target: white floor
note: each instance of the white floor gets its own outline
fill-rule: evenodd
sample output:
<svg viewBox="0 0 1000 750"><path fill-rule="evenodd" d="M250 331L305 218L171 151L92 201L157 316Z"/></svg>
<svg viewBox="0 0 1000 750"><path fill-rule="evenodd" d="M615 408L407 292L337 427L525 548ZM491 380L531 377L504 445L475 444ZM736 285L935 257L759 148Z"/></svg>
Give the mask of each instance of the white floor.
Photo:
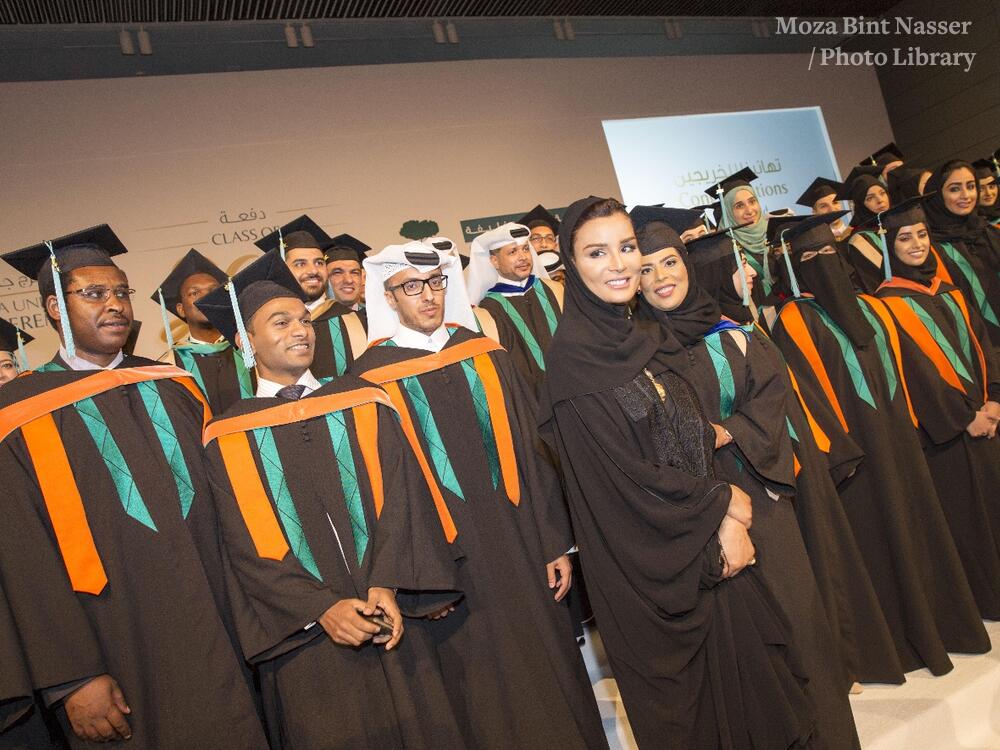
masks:
<svg viewBox="0 0 1000 750"><path fill-rule="evenodd" d="M864 750L1000 750L1000 623L986 623L994 647L990 653L980 656L953 655L954 671L936 679L924 669L908 674L906 684L899 686L866 685L862 694L851 698L858 730ZM612 750L633 750L636 745L597 631L588 630L586 644L582 649Z"/></svg>

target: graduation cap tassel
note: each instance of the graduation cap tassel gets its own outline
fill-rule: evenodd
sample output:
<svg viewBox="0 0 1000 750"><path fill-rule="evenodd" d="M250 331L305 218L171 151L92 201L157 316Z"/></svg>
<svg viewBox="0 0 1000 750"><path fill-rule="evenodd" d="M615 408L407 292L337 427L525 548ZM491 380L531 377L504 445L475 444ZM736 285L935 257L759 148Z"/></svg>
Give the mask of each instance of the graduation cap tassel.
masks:
<svg viewBox="0 0 1000 750"><path fill-rule="evenodd" d="M745 264L740 252L738 244L730 229L729 233L732 239L733 250L736 261L741 284L743 306L750 307L752 303L751 299L750 290L745 268Z"/></svg>
<svg viewBox="0 0 1000 750"><path fill-rule="evenodd" d="M1000 178L1000 162L996 156L991 157L991 161L993 165L994 172L999 180Z"/></svg>
<svg viewBox="0 0 1000 750"><path fill-rule="evenodd" d="M75 357L75 343L72 334L69 317L61 284L60 274L54 248L51 241L45 241L45 245L49 249L51 263L55 294L60 317L61 329L63 334L64 346L67 353L70 358Z"/></svg>
<svg viewBox="0 0 1000 750"><path fill-rule="evenodd" d="M24 347L24 343L21 331L17 330L16 334L18 355L19 359L18 372L24 372L30 369L26 353Z"/></svg>
<svg viewBox="0 0 1000 750"><path fill-rule="evenodd" d="M881 213L877 214L878 228L877 233L883 258L884 278L886 282L891 281L893 277L890 265L890 261L889 254L885 237L886 232L883 227L881 219Z"/></svg>
<svg viewBox="0 0 1000 750"><path fill-rule="evenodd" d="M277 231L279 236L279 248L280 256L283 261L285 260L286 250L285 244L283 238L282 232L280 226Z"/></svg>
<svg viewBox="0 0 1000 750"><path fill-rule="evenodd" d="M162 286L158 290L158 294L161 316L164 326L166 342L168 346L168 349L172 350L175 344L165 302L162 291Z"/></svg>
<svg viewBox="0 0 1000 750"><path fill-rule="evenodd" d="M784 234L786 230L782 230L780 237L780 241L793 295L797 298L801 297L801 292L795 275L790 257L790 249L784 239Z"/></svg>
<svg viewBox="0 0 1000 750"><path fill-rule="evenodd" d="M228 291L238 333L240 337L242 345L240 349L244 364L247 370L252 370L255 366L255 359L238 303L234 284L231 278L226 287Z"/></svg>

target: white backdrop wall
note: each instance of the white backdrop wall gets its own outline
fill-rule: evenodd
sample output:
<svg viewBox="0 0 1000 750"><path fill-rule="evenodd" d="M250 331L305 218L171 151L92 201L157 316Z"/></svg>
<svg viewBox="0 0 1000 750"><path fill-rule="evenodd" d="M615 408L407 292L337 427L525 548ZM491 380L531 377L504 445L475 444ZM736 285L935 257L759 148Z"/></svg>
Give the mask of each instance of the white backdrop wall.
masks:
<svg viewBox="0 0 1000 750"><path fill-rule="evenodd" d="M724 56L482 61L328 68L167 77L0 84L0 249L10 250L100 222L110 223L131 250L120 262L136 290L136 317L145 323L137 353L156 357L164 350L158 312L148 297L180 256L193 246L227 267L256 252L249 239L306 211L331 234L347 231L378 247L401 240L398 230L405 220L434 219L443 234L460 240L459 220L521 211L539 202L560 207L585 194L620 195L601 125L602 119L820 105L841 171L893 137L877 80L870 68L807 69L808 55ZM39 364L54 348L56 336L44 323L34 290L5 264L0 264L0 315L29 328L40 340L28 349L33 364Z"/></svg>

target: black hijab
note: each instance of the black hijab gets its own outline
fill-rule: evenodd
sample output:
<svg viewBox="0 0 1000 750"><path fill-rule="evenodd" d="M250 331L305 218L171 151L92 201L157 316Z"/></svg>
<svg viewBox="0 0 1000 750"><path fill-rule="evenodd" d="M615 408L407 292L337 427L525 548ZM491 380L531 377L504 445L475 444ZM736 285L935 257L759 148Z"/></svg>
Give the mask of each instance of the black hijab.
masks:
<svg viewBox="0 0 1000 750"><path fill-rule="evenodd" d="M840 327L856 346L864 347L874 340L874 331L862 312L851 280L850 267L840 252L831 253L819 253L804 262L801 258L804 251L818 250L827 245L838 247L830 229L829 237L809 240L796 244L795 239L791 240L792 253L791 260L801 291L812 293L818 303ZM812 237L818 237L821 232L814 232ZM829 231L829 225L821 225Z"/></svg>
<svg viewBox="0 0 1000 750"><path fill-rule="evenodd" d="M852 202L852 211L851 226L857 228L868 223L875 218L876 214L869 210L865 205L865 199L870 188L875 186L884 187L878 179L870 175L862 175L855 179L850 188L850 198Z"/></svg>
<svg viewBox="0 0 1000 750"><path fill-rule="evenodd" d="M927 197L924 201L924 208L930 227L937 241L951 243L960 242L993 271L1000 272L1000 236L975 209L965 216L955 214L946 207L942 191L949 177L956 171L963 168L968 169L975 179L975 170L970 163L958 159L946 163L933 171L925 187Z"/></svg>
<svg viewBox="0 0 1000 750"><path fill-rule="evenodd" d="M643 319L656 321L670 331L685 348L699 343L706 333L719 322L722 314L719 305L710 293L699 285L695 269L685 245L673 229L661 222L651 222L643 227L637 234L641 255L647 256L669 247L676 249L687 271L688 277L688 286L685 297L678 307L670 311L660 310L647 301L641 291L636 316Z"/></svg>
<svg viewBox="0 0 1000 750"><path fill-rule="evenodd" d="M678 341L668 338L660 326L651 321L634 319L628 305L606 303L588 289L576 267L573 246L573 235L585 214L606 199L590 196L573 203L563 215L559 232L559 242L564 254L566 292L563 314L546 356L546 375L542 385L539 410L539 424L550 420L554 404L582 395L606 390L629 382L644 369L662 346L666 352L682 350ZM620 213L628 218L622 207Z"/></svg>
<svg viewBox="0 0 1000 750"><path fill-rule="evenodd" d="M925 213L920 206L916 204L883 216L883 227L886 231L884 237L888 251L891 272L893 276L905 279L929 287L937 273L938 265L937 258L933 252L929 252L922 264L918 266L911 266L904 263L898 258L894 250L894 243L902 227L915 225L921 223L930 230Z"/></svg>

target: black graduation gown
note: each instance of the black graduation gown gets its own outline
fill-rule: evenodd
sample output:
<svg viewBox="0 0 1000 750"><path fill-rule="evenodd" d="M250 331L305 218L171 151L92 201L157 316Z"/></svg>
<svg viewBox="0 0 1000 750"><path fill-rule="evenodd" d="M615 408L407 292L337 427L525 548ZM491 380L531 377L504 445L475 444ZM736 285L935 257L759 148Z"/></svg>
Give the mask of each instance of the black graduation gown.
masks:
<svg viewBox="0 0 1000 750"><path fill-rule="evenodd" d="M939 344L946 342L964 367L964 374L956 374L962 391L946 382L910 332L912 327L898 317L904 371L919 424L921 440L930 470L974 595L983 618L1000 620L1000 444L995 440L971 437L965 430L987 398L1000 401L1000 364L981 317L967 304L972 331L964 324L958 328L953 310L962 311L953 295L962 294L950 285L935 285L934 293L925 293L909 288L886 286L878 293L879 298L903 298L918 306L932 320L936 330L925 334ZM986 366L985 378L973 338L979 340ZM950 296L955 306L950 309L945 295Z"/></svg>
<svg viewBox="0 0 1000 750"><path fill-rule="evenodd" d="M525 379L536 395L545 372L539 365L523 337L508 314L504 310L499 301L487 296L479 303L480 307L489 312L496 323L500 342L510 354L515 366ZM540 348L543 359L552 339L547 319L537 295L543 293L558 318L561 314L560 305L553 292L542 282L540 287L541 292L534 288L530 289L525 294L505 296L506 300L520 315Z"/></svg>
<svg viewBox="0 0 1000 750"><path fill-rule="evenodd" d="M867 294L873 294L880 284L885 280L882 266L883 258L876 235L871 231L855 230L846 244L846 258L854 273L851 277L862 291ZM872 260L877 256L878 260L877 264Z"/></svg>
<svg viewBox="0 0 1000 750"><path fill-rule="evenodd" d="M787 634L788 623L753 567L723 581L717 530L732 498L729 484L712 477L713 434L689 385L668 371L656 379L664 394L659 396L644 372L624 386L559 401L543 434L559 454L589 593L603 641L638 745L646 749L668 745L686 748L784 748L805 745L815 725L815 710L804 689L805 678Z"/></svg>
<svg viewBox="0 0 1000 750"><path fill-rule="evenodd" d="M196 381L204 386L202 390L214 414L220 414L242 398L241 384L238 375L236 358L242 356L235 347L230 346L221 352L204 354L191 353L187 356L183 356L175 350L174 359L176 365L197 375ZM256 388L256 370L249 371L251 390ZM197 368L197 374L189 368Z"/></svg>
<svg viewBox="0 0 1000 750"><path fill-rule="evenodd" d="M939 273L944 281L949 282L958 288L968 302L980 312L991 340L1000 342L1000 270L993 268L988 258L983 258L975 252L962 240L954 239L947 242L940 242L935 238L933 248L943 265L947 275ZM988 229L994 236L1000 237L995 229ZM1000 245L1000 238L993 241Z"/></svg>
<svg viewBox="0 0 1000 750"><path fill-rule="evenodd" d="M715 477L742 488L752 499L753 521L750 534L757 549L755 571L790 619L790 635L799 651L808 680L807 693L817 708L819 721L811 746L834 749L859 747L848 697L847 684L837 643L833 636L792 505L795 478L793 451L786 420L787 389L781 371L762 347L762 335L748 336L741 330L727 330L711 335L712 345L720 348L728 367L720 376L705 340L687 348L692 375L689 379L707 419L727 429L734 441L714 453ZM724 397L720 381L726 381L726 393Z"/></svg>
<svg viewBox="0 0 1000 750"><path fill-rule="evenodd" d="M338 302L333 302L312 320L316 336L315 355L311 369L315 377L322 378L343 375L352 365L354 358L348 331L341 318L354 312ZM365 312L362 310L355 313L363 326L367 332L367 318Z"/></svg>
<svg viewBox="0 0 1000 750"><path fill-rule="evenodd" d="M14 622L1 586L0 588L0 680L0 750L44 750L48 748L62 748L66 746L58 726L36 700L33 687Z"/></svg>
<svg viewBox="0 0 1000 750"><path fill-rule="evenodd" d="M897 375L890 350L883 359L875 341L865 348L850 346L877 408L871 406L858 395L842 350L811 299L785 303L776 321L773 338L800 383L809 383L809 393L824 393L821 382L795 340L800 336L797 311L821 358L851 435L866 455L856 472L839 485L838 489L879 598L904 671L927 667L935 674L947 673L953 667L946 652L983 653L989 649L989 641L974 601L907 408L901 383L891 392L885 365ZM832 433L838 428L837 424L821 425Z"/></svg>
<svg viewBox="0 0 1000 750"><path fill-rule="evenodd" d="M833 425L834 419L823 400L804 395L802 401L795 393L787 367L778 348L757 329L753 341L759 354L768 356L786 384L786 411L793 434L793 452L798 465L793 505L812 569L824 603L829 628L833 636L829 648L838 651L848 685L855 682L902 683L905 679L889 627L837 490L837 484L852 474L863 459L863 453L847 434L823 435L830 444L821 449L802 404L804 400L817 424ZM806 390L808 385L796 382L799 388Z"/></svg>
<svg viewBox="0 0 1000 750"><path fill-rule="evenodd" d="M35 689L46 690L107 673L118 682L132 710L128 718L133 733L127 747L265 748L266 742L246 679L218 607L220 592L206 574L198 544L212 512L211 494L201 457L202 407L180 383L162 379L155 384L177 436L195 492L188 520L184 519L171 470L136 386L120 386L92 398L130 469L156 532L125 513L116 486L86 425L73 406L51 412L63 442L108 583L98 595L73 591L20 429L0 443L0 471L7 489L0 497L0 513L16 534L0 534L0 573ZM0 406L85 378L93 372L33 373L8 384L0 392ZM72 735L62 709L57 712L73 748L86 744ZM141 367L158 363L127 356L120 367Z"/></svg>
<svg viewBox="0 0 1000 750"><path fill-rule="evenodd" d="M488 354L498 374L508 414L520 481L520 502L516 507L506 495L502 481L494 488L470 390L460 362L416 376L427 398L465 500L442 486L441 490L458 533L451 550L459 562L459 584L466 597L448 617L430 623L451 702L470 748L603 748L608 745L586 669L573 636L568 610L547 587L545 565L568 551L573 543L566 512L553 469L538 458L532 447L537 435L534 418L534 398L505 351L497 350ZM351 374L427 355L428 351L380 345L369 349L353 366ZM445 348L482 336L459 327ZM424 453L430 456L424 432L419 432Z"/></svg>
<svg viewBox="0 0 1000 750"><path fill-rule="evenodd" d="M272 748L459 748L464 746L449 705L425 622L417 619L458 599L455 568L422 476L392 410L378 405L378 446L385 503L380 516L376 516L371 485L357 438L355 418L350 409L344 412L368 537L361 563L325 414L271 428L284 477L319 579L290 551L281 561L259 557L238 504L217 441L208 444L207 459L219 516L236 625L245 657L258 667ZM369 586L398 589L397 602L407 618L402 642L391 652L370 642L356 649L335 644L320 625L310 625L333 604L345 598L366 599ZM279 398L257 398L240 402L220 419L242 416L289 402ZM298 403L370 385L355 378L337 378ZM263 460L252 432L247 434L258 473L264 479ZM263 480L274 513L282 518L267 480Z"/></svg>

